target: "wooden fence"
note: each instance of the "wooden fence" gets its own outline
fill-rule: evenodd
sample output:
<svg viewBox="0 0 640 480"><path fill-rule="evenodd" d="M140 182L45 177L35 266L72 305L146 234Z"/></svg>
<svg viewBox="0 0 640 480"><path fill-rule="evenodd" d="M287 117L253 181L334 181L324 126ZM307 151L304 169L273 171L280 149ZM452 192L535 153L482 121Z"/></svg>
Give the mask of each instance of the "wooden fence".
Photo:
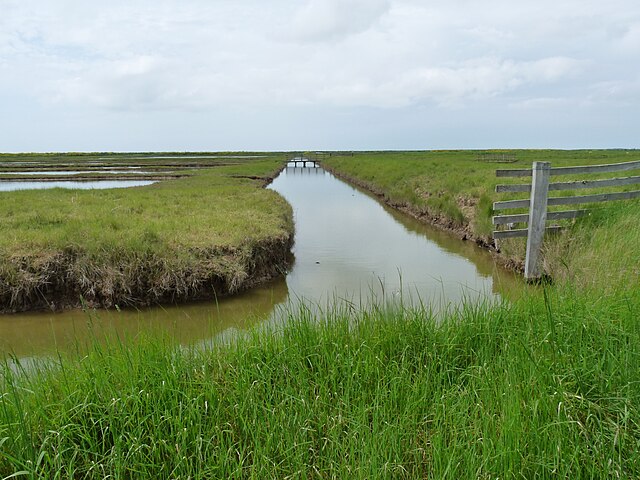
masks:
<svg viewBox="0 0 640 480"><path fill-rule="evenodd" d="M476 158L476 161L491 163L512 163L517 161L516 155L513 153L479 153Z"/></svg>
<svg viewBox="0 0 640 480"><path fill-rule="evenodd" d="M552 206L581 204L640 198L640 191L629 191L565 197L548 197L548 192L579 189L590 189L631 185L640 183L640 176L554 183L549 182L550 176L567 175L597 174L636 170L640 169L640 161L615 164L551 168L550 162L534 162L532 169L504 170L496 170L496 177L532 177L532 184L496 185L496 192L517 192L530 193L530 199L502 201L493 203L494 211L521 208L529 208L528 213L522 214L493 216L493 225L507 225L511 227L517 223L528 223L527 229L512 229L493 232L493 238L498 239L521 237L527 237L525 268L525 278L529 280L538 279L541 275L539 264L540 251L545 231L558 231L562 227L554 226L546 227L546 220L572 219L585 215L588 210L567 210L548 213L547 207Z"/></svg>

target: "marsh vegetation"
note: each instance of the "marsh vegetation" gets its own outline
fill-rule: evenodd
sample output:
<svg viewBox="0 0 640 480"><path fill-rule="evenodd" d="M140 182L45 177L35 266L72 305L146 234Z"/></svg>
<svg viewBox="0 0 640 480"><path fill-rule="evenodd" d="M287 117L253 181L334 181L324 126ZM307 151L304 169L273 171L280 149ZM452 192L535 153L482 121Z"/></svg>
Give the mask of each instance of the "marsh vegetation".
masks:
<svg viewBox="0 0 640 480"><path fill-rule="evenodd" d="M606 205L547 242L545 257L555 284L542 286L512 302L462 303L436 316L427 304L390 308L382 301L363 308L339 300L325 309L292 308L285 323L239 335L204 349L176 349L172 342L155 337L134 344L96 342L83 356L61 355L55 361L38 363L27 372L6 365L0 377L0 474L40 478L160 477L165 478L634 478L640 476L640 386L636 378L640 367L640 289L637 281L640 258L637 201ZM494 165L484 166L458 152L431 152L423 154L364 154L360 165L339 158L326 164L371 186L403 208L438 208L418 191L442 192L452 207L465 195L491 205ZM593 163L606 163L637 152L594 152ZM584 164L587 152L548 152L573 164ZM482 235L481 219L472 223L462 210L462 223ZM422 177L434 162L443 166L430 179ZM477 203L477 219L484 213Z"/></svg>
<svg viewBox="0 0 640 480"><path fill-rule="evenodd" d="M0 206L0 228L5 234L0 237L0 305L3 311L19 311L37 308L57 309L82 305L108 307L140 306L159 303L189 300L216 294L221 296L239 291L266 279L279 275L287 268L293 232L291 209L281 197L263 187L282 166L283 157L275 156L230 164L210 159L175 162L190 167L188 176L138 188L97 190L58 189L4 193ZM76 156L72 169L91 161L91 157ZM154 160L136 160L151 166Z"/></svg>

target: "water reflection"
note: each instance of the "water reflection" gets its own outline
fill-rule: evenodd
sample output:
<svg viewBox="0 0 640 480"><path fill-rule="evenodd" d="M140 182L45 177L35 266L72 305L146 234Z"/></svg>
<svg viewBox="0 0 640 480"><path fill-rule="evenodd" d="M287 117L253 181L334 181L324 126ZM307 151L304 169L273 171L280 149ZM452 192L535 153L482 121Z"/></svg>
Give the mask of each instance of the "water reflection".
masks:
<svg viewBox="0 0 640 480"><path fill-rule="evenodd" d="M317 175L323 175L325 174L324 170L317 165L301 166L303 165L298 166L298 165L292 163L288 163L284 171L286 175L294 176Z"/></svg>
<svg viewBox="0 0 640 480"><path fill-rule="evenodd" d="M161 335L181 344L193 344L210 338L230 328L244 329L269 317L277 304L283 303L287 298L287 285L283 278L236 296L218 301L198 302L176 306L167 306L136 310L132 309L116 310L75 310L58 313L39 312L8 315L0 315L0 353L10 353L20 358L49 354L59 350L67 352L81 350L84 342L108 337L131 341L143 333L147 335Z"/></svg>
<svg viewBox="0 0 640 480"><path fill-rule="evenodd" d="M385 207L368 195L340 181L317 166L291 166L286 167L269 187L283 195L293 207L295 218L294 266L286 278L238 296L218 301L132 311L103 311L91 313L73 311L56 314L43 313L0 316L0 352L12 352L20 357L48 354L56 350L75 351L80 339L109 336L133 340L141 333L169 335L175 342L183 344L206 344L216 337L261 322L277 322L279 306L302 299L314 304L323 305L337 298L346 298L358 303L384 294L386 299L402 298L405 303L413 297L429 303L436 309L443 303L511 296L511 291L520 291L521 285L514 275L497 267L487 252Z"/></svg>
<svg viewBox="0 0 640 480"><path fill-rule="evenodd" d="M17 171L4 171L0 170L0 175L13 175L46 176L59 176L83 174L92 174L96 173L105 174L129 174L133 173L138 174L151 174L154 172L149 172L138 170L134 172L130 170L97 169L90 170L81 170L69 171L65 170L45 171L35 171L31 170Z"/></svg>
<svg viewBox="0 0 640 480"><path fill-rule="evenodd" d="M490 255L470 243L465 243L447 233L425 226L416 220L385 207L369 196L337 179L321 168L288 166L270 187L282 194L294 207L296 225L295 266L287 278L289 290L304 298L322 302L336 294L350 298L381 294L419 297L423 301L438 303L458 302L462 299L496 298L503 285L515 282L513 275L496 267Z"/></svg>
<svg viewBox="0 0 640 480"><path fill-rule="evenodd" d="M40 181L14 181L0 182L0 192L5 191L30 190L59 188L74 189L101 189L124 188L150 185L157 182L145 180L99 180L95 181L48 181L44 182Z"/></svg>

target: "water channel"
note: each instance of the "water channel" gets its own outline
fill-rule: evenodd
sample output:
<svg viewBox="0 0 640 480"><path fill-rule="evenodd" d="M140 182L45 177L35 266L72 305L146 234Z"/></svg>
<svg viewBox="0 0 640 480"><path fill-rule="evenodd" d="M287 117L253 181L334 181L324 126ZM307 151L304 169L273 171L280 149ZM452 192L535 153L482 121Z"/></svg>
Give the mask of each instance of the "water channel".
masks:
<svg viewBox="0 0 640 480"><path fill-rule="evenodd" d="M134 339L140 334L162 334L181 344L195 344L208 341L224 332L228 333L275 318L283 307L301 301L321 305L342 299L362 303L372 297L421 301L438 307L442 304L507 297L520 289L520 283L514 275L498 267L489 254L474 245L422 224L412 218L387 208L365 193L339 180L321 168L288 166L269 187L284 196L294 208L296 230L294 250L295 262L291 271L286 277L240 295L218 301L137 310L48 313L31 313L0 316L0 354L9 353L24 359L51 354L56 351L75 351L80 343L88 338L116 335L121 339Z"/></svg>

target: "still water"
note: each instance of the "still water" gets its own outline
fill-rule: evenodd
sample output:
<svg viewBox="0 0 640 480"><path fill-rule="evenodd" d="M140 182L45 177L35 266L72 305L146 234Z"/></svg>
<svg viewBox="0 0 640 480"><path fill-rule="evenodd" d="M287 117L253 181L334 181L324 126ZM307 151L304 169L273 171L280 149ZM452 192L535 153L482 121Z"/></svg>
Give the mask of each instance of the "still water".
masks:
<svg viewBox="0 0 640 480"><path fill-rule="evenodd" d="M48 181L44 182L40 181L12 181L0 182L0 191L32 190L41 189L63 188L70 189L101 189L124 188L151 185L155 181L139 180L97 180L95 181Z"/></svg>
<svg viewBox="0 0 640 480"><path fill-rule="evenodd" d="M340 298L362 303L373 297L421 301L437 308L443 303L458 302L462 299L496 299L520 288L519 282L511 273L497 267L488 253L471 244L424 225L411 218L387 208L368 195L342 182L320 168L305 168L288 166L269 187L284 196L293 207L296 227L294 248L295 262L287 277L241 295L218 301L140 310L17 314L0 316L0 353L12 353L20 358L48 355L56 350L73 351L87 338L109 335L128 341L143 333L164 334L181 344L205 343L214 337L276 318L283 307L299 301L322 305Z"/></svg>
<svg viewBox="0 0 640 480"><path fill-rule="evenodd" d="M321 168L305 168L288 166L270 187L284 196L294 208L296 231L294 251L296 262L286 280L289 290L298 296L322 303L323 299L335 296L360 299L369 295L415 296L430 302L456 302L463 298L495 297L504 281L512 282L514 278L496 267L489 254L468 243L424 225L412 218L384 206L370 196L339 180Z"/></svg>
<svg viewBox="0 0 640 480"><path fill-rule="evenodd" d="M43 176L64 176L82 174L92 174L96 173L107 174L129 174L133 173L138 174L150 174L153 172L148 172L137 170L133 172L130 170L97 169L96 169L90 170L66 170L44 171L23 170L21 171L0 171L0 174L5 175L20 175Z"/></svg>

